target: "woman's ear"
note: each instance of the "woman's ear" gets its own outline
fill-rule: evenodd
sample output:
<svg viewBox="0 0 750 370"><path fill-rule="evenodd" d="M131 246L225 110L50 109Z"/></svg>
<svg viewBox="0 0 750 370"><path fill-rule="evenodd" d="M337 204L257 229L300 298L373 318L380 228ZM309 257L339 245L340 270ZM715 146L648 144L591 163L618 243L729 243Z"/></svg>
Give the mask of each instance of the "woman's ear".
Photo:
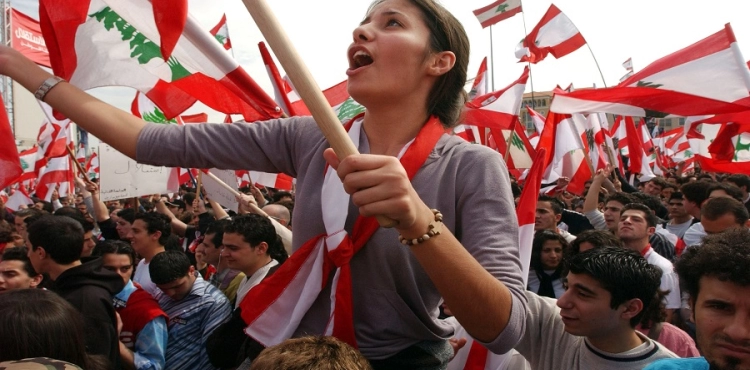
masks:
<svg viewBox="0 0 750 370"><path fill-rule="evenodd" d="M433 54L431 57L431 61L428 69L428 73L433 76L438 76L442 75L446 73L452 69L456 61L456 57L454 53L450 51L444 51Z"/></svg>

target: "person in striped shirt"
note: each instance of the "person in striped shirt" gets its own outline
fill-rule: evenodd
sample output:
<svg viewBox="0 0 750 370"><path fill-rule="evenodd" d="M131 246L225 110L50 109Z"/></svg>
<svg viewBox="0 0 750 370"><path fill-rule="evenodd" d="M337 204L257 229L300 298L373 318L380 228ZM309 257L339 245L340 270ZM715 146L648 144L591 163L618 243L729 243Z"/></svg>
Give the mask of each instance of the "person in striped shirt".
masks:
<svg viewBox="0 0 750 370"><path fill-rule="evenodd" d="M171 370L192 369L210 370L215 368L209 361L206 351L206 340L213 331L230 317L231 311L229 301L217 288L202 279L183 252L177 251L167 251L155 255L148 267L152 280L158 287L155 297L162 309L169 317L168 327L169 337L166 353L166 368Z"/></svg>

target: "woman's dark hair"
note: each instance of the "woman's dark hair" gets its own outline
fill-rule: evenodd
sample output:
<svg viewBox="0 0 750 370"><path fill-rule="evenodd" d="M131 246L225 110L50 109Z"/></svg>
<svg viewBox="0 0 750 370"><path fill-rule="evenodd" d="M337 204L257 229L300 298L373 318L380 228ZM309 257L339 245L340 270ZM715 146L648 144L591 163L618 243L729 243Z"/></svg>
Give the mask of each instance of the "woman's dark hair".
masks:
<svg viewBox="0 0 750 370"><path fill-rule="evenodd" d="M544 268L541 261L541 256L544 244L548 241L555 241L559 242L564 253L569 248L569 244L563 236L554 231L548 230L540 230L535 233L532 248L530 268L538 272L543 272ZM561 262L555 271L562 271L563 268L562 257Z"/></svg>
<svg viewBox="0 0 750 370"><path fill-rule="evenodd" d="M288 258L288 254L284 248L280 238L277 234L273 225L270 220L266 217L255 214L246 214L234 218L231 223L227 224L224 229L224 233L234 233L242 235L244 240L254 247L264 241L268 246L267 254L272 258L281 264Z"/></svg>
<svg viewBox="0 0 750 370"><path fill-rule="evenodd" d="M455 63L452 69L439 77L430 92L426 108L429 114L437 116L445 127L454 127L458 122L467 96L464 87L466 81L470 50L470 45L468 37L462 25L452 14L436 1L432 0L408 0L420 9L425 23L430 32L429 49L433 52L452 51L455 55ZM370 6L368 13L376 6L386 0L376 0Z"/></svg>
<svg viewBox="0 0 750 370"><path fill-rule="evenodd" d="M85 353L84 329L83 320L79 312L65 300L53 292L40 289L20 289L7 292L0 296L0 340L0 361L7 361L38 357L46 357L69 362L85 369L92 369L107 368L95 366L100 361L94 361Z"/></svg>

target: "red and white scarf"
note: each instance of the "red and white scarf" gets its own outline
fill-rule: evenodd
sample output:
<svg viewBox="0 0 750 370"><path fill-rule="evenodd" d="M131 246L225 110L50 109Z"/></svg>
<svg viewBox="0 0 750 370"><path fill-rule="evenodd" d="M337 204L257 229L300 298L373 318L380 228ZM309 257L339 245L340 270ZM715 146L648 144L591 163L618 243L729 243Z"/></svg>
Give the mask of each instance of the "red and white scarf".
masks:
<svg viewBox="0 0 750 370"><path fill-rule="evenodd" d="M240 304L243 319L248 325L244 332L266 347L280 343L293 335L302 319L324 288L329 279L329 273L334 273L331 295L331 312L325 334L334 336L357 348L353 319L351 273L349 261L366 243L379 227L376 218L357 216L351 236L343 229L348 213L349 198L335 170L327 167L321 194L321 204L326 233L312 238L299 248L274 274L249 291ZM437 142L445 131L437 118L432 116L422 128L416 138L401 151L400 160L411 180L424 163ZM363 114L351 120L346 126L352 142L358 145Z"/></svg>

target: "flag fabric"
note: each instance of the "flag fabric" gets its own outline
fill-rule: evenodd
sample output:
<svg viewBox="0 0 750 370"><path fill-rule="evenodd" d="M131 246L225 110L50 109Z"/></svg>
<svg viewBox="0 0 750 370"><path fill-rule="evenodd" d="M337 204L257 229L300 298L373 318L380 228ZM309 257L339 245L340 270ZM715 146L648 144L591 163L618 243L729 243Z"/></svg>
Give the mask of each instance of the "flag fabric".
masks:
<svg viewBox="0 0 750 370"><path fill-rule="evenodd" d="M251 179L252 183L256 183L265 186L275 188L279 190L283 190L290 191L293 186L293 178L285 174L276 174L254 171L249 171L249 175Z"/></svg>
<svg viewBox="0 0 750 370"><path fill-rule="evenodd" d="M606 149L606 142L603 129L601 124L602 120L606 120L603 114L594 113L589 115L583 120L576 122L577 127L581 136L581 139L588 153L595 172L600 169L604 169L610 161Z"/></svg>
<svg viewBox="0 0 750 370"><path fill-rule="evenodd" d="M474 15L477 17L483 29L501 21L509 18L521 12L522 8L521 0L500 0L494 2L491 4L473 11Z"/></svg>
<svg viewBox="0 0 750 370"><path fill-rule="evenodd" d="M519 253L522 269L521 275L525 287L528 282L531 254L533 241L537 202L544 175L545 169L544 163L548 153L546 148L539 148L534 159L534 164L528 174L516 208L519 227Z"/></svg>
<svg viewBox="0 0 750 370"><path fill-rule="evenodd" d="M273 87L276 103L290 116L294 116L298 115L291 103L288 95L291 91L290 86L283 80L275 63L264 42L259 42L258 46L260 53Z"/></svg>
<svg viewBox="0 0 750 370"><path fill-rule="evenodd" d="M71 121L67 119L58 120L53 113L53 109L45 103L38 101L46 117L40 128L37 138L37 144L39 148L35 165L37 171L46 165L47 161L52 158L64 157L68 155L67 148L71 143Z"/></svg>
<svg viewBox="0 0 750 370"><path fill-rule="evenodd" d="M453 134L471 143L483 144L484 146L486 143L486 136L481 133L485 131L484 127L480 128L476 126L472 125L468 125L458 124L453 129Z"/></svg>
<svg viewBox="0 0 750 370"><path fill-rule="evenodd" d="M645 151L642 138L639 133L639 129L635 127L635 123L632 117L626 117L624 123L628 138L629 160L629 170L631 174L639 174L642 181L647 181L655 177L649 165L649 157Z"/></svg>
<svg viewBox="0 0 750 370"><path fill-rule="evenodd" d="M99 178L99 172L100 174L99 159L97 153L93 152L89 158L84 168L86 172L89 179Z"/></svg>
<svg viewBox="0 0 750 370"><path fill-rule="evenodd" d="M592 177L591 169L585 158L584 147L576 127L573 116L550 111L547 117L544 130L539 140L537 148L545 148L549 150L545 157L545 183L554 182L561 177L567 177L570 181L567 188L570 193L581 195L585 188L585 182Z"/></svg>
<svg viewBox="0 0 750 370"><path fill-rule="evenodd" d="M125 2L113 0L85 0L72 2L65 0L41 0L40 5L40 19L44 35L50 50L50 58L54 72L84 90L102 86L130 86L147 95L164 113L167 118L174 118L198 100L219 112L241 114L248 122L279 117L281 112L273 101L229 55L207 31L203 30L193 18L188 16L185 26L170 58L165 61L161 52L160 37L152 15L153 9L149 0L133 0Z"/></svg>
<svg viewBox="0 0 750 370"><path fill-rule="evenodd" d="M76 152L76 160L82 167L85 166L86 162L86 147L80 144L79 143L78 149Z"/></svg>
<svg viewBox="0 0 750 370"><path fill-rule="evenodd" d="M226 14L224 14L219 22L215 27L210 30L211 36L212 34L227 51L232 49L231 41L229 35L226 17Z"/></svg>
<svg viewBox="0 0 750 370"><path fill-rule="evenodd" d="M324 96L336 113L339 120L343 122L347 122L355 116L365 111L365 107L355 101L349 94L347 88L347 79L323 91ZM285 87L295 115L309 116L311 113L299 96L290 80L285 77L284 79L286 87Z"/></svg>
<svg viewBox="0 0 750 370"><path fill-rule="evenodd" d="M478 96L486 95L486 88L488 79L487 74L487 57L484 57L481 63L477 74L473 81L472 87L469 93L469 101Z"/></svg>
<svg viewBox="0 0 750 370"><path fill-rule="evenodd" d="M0 112L0 188L4 188L19 178L24 172L18 152L16 148L15 141L8 117L6 111ZM2 99L0 99L0 104L4 105Z"/></svg>
<svg viewBox="0 0 750 370"><path fill-rule="evenodd" d="M534 130L533 134L529 136L529 141L535 149L537 147L539 140L539 136L540 136L544 127L545 122L546 118L545 116L537 112L533 109L527 105L527 110L532 121L533 122Z"/></svg>
<svg viewBox="0 0 750 370"><path fill-rule="evenodd" d="M526 136L525 131L519 121L517 120L509 129L490 129L494 143L490 143L486 144L496 150L505 157L505 153L508 153L506 161L509 169L514 169L518 170L531 168L536 152Z"/></svg>
<svg viewBox="0 0 750 370"><path fill-rule="evenodd" d="M521 76L515 81L503 89L477 97L465 105L464 110L464 124L468 124L493 129L510 129L514 121L518 119L522 100L529 74L529 70L526 66Z"/></svg>
<svg viewBox="0 0 750 370"><path fill-rule="evenodd" d="M45 167L40 170L36 187L36 196L46 201L50 201L54 190L57 188L60 197L64 197L71 193L74 189L73 180L74 179L72 169L70 157L63 157L51 158Z"/></svg>
<svg viewBox="0 0 750 370"><path fill-rule="evenodd" d="M622 65L628 72L632 72L634 71L632 62L632 58L628 58Z"/></svg>
<svg viewBox="0 0 750 370"><path fill-rule="evenodd" d="M34 203L33 201L25 190L23 186L19 186L16 190L8 199L5 203L5 207L14 211L18 211L24 206L33 205Z"/></svg>
<svg viewBox="0 0 750 370"><path fill-rule="evenodd" d="M35 170L35 166L38 156L37 152L39 148L35 146L31 148L23 151L19 153L19 158L21 166L23 171L19 178L13 182L21 182L37 178L37 174Z"/></svg>
<svg viewBox="0 0 750 370"><path fill-rule="evenodd" d="M33 18L26 15L11 7L7 10L10 14L9 30L10 40L9 46L13 48L36 63L46 67L50 67L49 57L49 53L41 31L39 22Z"/></svg>
<svg viewBox="0 0 750 370"><path fill-rule="evenodd" d="M164 60L167 61L170 57L179 39L182 34L187 21L188 13L188 0L152 0L154 22L158 30L160 42L160 50Z"/></svg>
<svg viewBox="0 0 750 370"><path fill-rule="evenodd" d="M532 30L517 46L515 56L523 62L537 63L545 59L548 54L552 54L557 59L569 54L586 44L585 40L572 21L553 4L552 4L546 13L537 25Z"/></svg>
<svg viewBox="0 0 750 370"><path fill-rule="evenodd" d="M177 118L168 118L161 109L157 106L144 94L137 91L133 101L131 104L131 113L135 116L140 118L147 122L165 124L178 123Z"/></svg>
<svg viewBox="0 0 750 370"><path fill-rule="evenodd" d="M664 117L668 114L683 116L697 116L740 112L745 111L750 104L750 72L739 50L732 28L728 23L724 29L690 46L659 59L621 83L617 87L589 90L580 90L568 93L557 89L550 109L563 113L590 112L603 112L629 116L648 117Z"/></svg>

